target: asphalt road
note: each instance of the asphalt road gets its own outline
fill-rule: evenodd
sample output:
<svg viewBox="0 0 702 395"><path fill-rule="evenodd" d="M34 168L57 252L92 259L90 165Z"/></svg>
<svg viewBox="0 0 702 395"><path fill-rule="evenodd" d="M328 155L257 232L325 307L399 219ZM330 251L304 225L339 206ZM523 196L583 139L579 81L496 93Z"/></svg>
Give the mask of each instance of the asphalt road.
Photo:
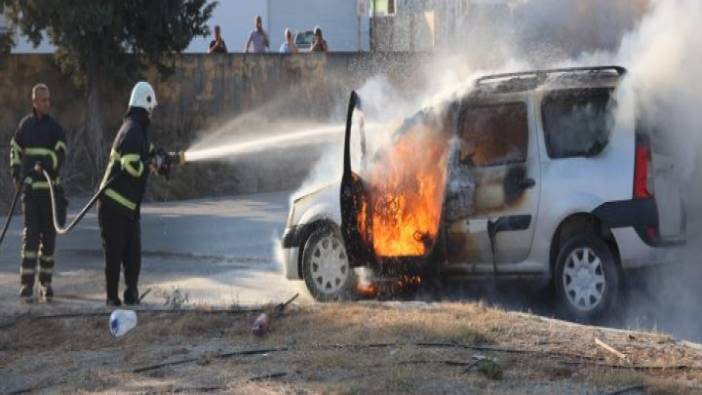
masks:
<svg viewBox="0 0 702 395"><path fill-rule="evenodd" d="M275 193L144 205L142 209L142 274L140 280L140 290L153 289L144 301L151 304L162 304L177 290L193 304L225 305L238 304L247 305L281 301L301 290L301 284L287 281L275 257L274 241L282 232L289 205L289 192ZM70 235L58 236L55 273L53 284L56 296L64 296L66 300L57 297L57 303L78 304L92 300L94 304L104 304L104 264L96 212L92 210ZM0 248L0 308L4 312L26 308L17 301L22 223L22 216L18 214L14 219L5 241ZM300 301L312 301L303 290Z"/></svg>
<svg viewBox="0 0 702 395"><path fill-rule="evenodd" d="M144 205L142 213L143 260L140 290L152 289L144 302L151 307L173 302L176 293L193 305L229 306L234 304L251 305L280 302L299 292L298 302L313 303L301 281L288 281L275 257L276 240L282 233L289 205L289 192L272 193ZM702 341L702 320L698 308L702 293L699 281L702 277L702 268L696 250L702 232L694 225L690 230L689 255L684 261L627 276L627 286L621 297L616 310L600 324L624 328L661 330L682 338ZM57 297L54 306L33 304L30 309L51 311L58 306L77 309L98 308L104 305L104 265L96 215L93 209L71 234L58 238L54 286ZM421 290L409 298L425 300L482 300L506 309L531 311L547 316L559 316L553 294L537 284L518 282L499 283L497 288L484 279L480 281L445 282L440 290ZM4 244L0 248L0 315L24 312L29 307L18 301L19 279L19 257L22 223L22 216L16 216ZM71 207L76 212L78 204Z"/></svg>

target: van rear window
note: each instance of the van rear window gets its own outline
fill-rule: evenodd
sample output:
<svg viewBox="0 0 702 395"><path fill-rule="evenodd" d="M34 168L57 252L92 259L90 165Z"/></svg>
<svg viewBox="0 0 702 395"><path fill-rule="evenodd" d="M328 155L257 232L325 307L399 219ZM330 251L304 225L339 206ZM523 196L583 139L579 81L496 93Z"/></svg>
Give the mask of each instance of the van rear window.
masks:
<svg viewBox="0 0 702 395"><path fill-rule="evenodd" d="M583 157L596 156L607 145L613 123L612 111L611 88L595 88L591 89L568 89L549 92L543 99L541 107L543 125L547 150L551 158Z"/></svg>

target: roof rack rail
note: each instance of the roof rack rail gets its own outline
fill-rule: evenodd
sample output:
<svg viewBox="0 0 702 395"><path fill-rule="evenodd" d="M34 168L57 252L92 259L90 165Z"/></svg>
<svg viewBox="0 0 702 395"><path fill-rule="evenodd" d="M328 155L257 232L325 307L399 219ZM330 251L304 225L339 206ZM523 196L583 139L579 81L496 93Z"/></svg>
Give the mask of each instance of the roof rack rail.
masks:
<svg viewBox="0 0 702 395"><path fill-rule="evenodd" d="M494 80L512 77L532 76L533 77L544 77L549 74L565 73L586 72L615 71L620 76L626 74L627 70L621 66L611 66L576 67L538 70L530 71L507 73L489 75L478 78L475 82L475 86Z"/></svg>

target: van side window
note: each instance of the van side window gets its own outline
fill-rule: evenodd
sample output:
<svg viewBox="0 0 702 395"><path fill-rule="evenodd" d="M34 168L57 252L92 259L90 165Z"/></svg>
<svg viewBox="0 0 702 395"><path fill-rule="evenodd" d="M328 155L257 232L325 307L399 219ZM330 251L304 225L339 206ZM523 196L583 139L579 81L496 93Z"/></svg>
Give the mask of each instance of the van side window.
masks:
<svg viewBox="0 0 702 395"><path fill-rule="evenodd" d="M612 111L611 88L593 88L589 89L571 89L552 91L544 97L541 108L546 146L550 158L586 157L595 156L601 152L608 142L613 122Z"/></svg>
<svg viewBox="0 0 702 395"><path fill-rule="evenodd" d="M459 137L461 135L460 162L465 165L482 167L525 162L527 157L528 135L528 127L527 112L525 103L507 103L494 105L467 107L459 119Z"/></svg>

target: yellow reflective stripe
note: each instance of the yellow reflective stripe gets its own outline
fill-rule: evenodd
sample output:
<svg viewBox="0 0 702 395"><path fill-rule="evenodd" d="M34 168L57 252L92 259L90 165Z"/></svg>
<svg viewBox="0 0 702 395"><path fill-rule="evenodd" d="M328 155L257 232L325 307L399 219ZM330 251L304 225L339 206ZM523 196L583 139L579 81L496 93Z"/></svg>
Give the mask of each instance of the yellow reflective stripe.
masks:
<svg viewBox="0 0 702 395"><path fill-rule="evenodd" d="M112 149L110 153L109 161L119 161L121 157L120 153L114 149Z"/></svg>
<svg viewBox="0 0 702 395"><path fill-rule="evenodd" d="M57 152L59 149L63 149L65 153L66 149L66 145L64 141L59 140L56 144L53 150Z"/></svg>
<svg viewBox="0 0 702 395"><path fill-rule="evenodd" d="M21 258L26 259L32 259L37 258L38 254L37 255L37 251L22 251L21 254Z"/></svg>
<svg viewBox="0 0 702 395"><path fill-rule="evenodd" d="M121 157L121 155L113 148L110 153L106 170L100 185L100 188L104 187L107 181L115 162L119 162Z"/></svg>
<svg viewBox="0 0 702 395"><path fill-rule="evenodd" d="M131 210L135 210L136 208L136 204L132 202L125 197L114 190L108 187L105 191L105 195L111 198L118 203Z"/></svg>
<svg viewBox="0 0 702 395"><path fill-rule="evenodd" d="M58 160L57 156L55 152L49 149L38 147L29 147L25 149L25 153L28 155L39 155L50 156L52 160L53 164L53 168L56 169L58 164Z"/></svg>
<svg viewBox="0 0 702 395"><path fill-rule="evenodd" d="M51 256L45 256L43 255L39 257L40 260L46 262L52 262L54 261L54 257L50 255Z"/></svg>
<svg viewBox="0 0 702 395"><path fill-rule="evenodd" d="M52 274L53 272L53 268L49 268L41 267L40 265L39 272L39 273L48 274Z"/></svg>
<svg viewBox="0 0 702 395"><path fill-rule="evenodd" d="M21 267L20 270L20 274L23 275L28 275L36 273L34 268L27 268Z"/></svg>
<svg viewBox="0 0 702 395"><path fill-rule="evenodd" d="M10 142L11 146L10 153L11 162L11 166L14 165L21 165L22 149L17 143L13 137Z"/></svg>
<svg viewBox="0 0 702 395"><path fill-rule="evenodd" d="M32 182L28 177L28 182L26 181L27 184L31 184L33 190L34 189L48 189L49 187L49 183L45 181L36 181ZM53 181L54 186L55 185L59 185L59 179L57 179Z"/></svg>
<svg viewBox="0 0 702 395"><path fill-rule="evenodd" d="M121 165L122 169L126 170L129 174L135 177L139 177L143 174L144 166L141 160L140 155L136 154L128 154L121 157ZM133 163L137 163L139 167L134 167Z"/></svg>
<svg viewBox="0 0 702 395"><path fill-rule="evenodd" d="M104 175L100 185L100 188L103 188L107 181L110 173L113 166L114 162L110 162L107 167Z"/></svg>
<svg viewBox="0 0 702 395"><path fill-rule="evenodd" d="M20 153L22 153L22 147L16 142L14 138L12 138L11 141L11 147Z"/></svg>

